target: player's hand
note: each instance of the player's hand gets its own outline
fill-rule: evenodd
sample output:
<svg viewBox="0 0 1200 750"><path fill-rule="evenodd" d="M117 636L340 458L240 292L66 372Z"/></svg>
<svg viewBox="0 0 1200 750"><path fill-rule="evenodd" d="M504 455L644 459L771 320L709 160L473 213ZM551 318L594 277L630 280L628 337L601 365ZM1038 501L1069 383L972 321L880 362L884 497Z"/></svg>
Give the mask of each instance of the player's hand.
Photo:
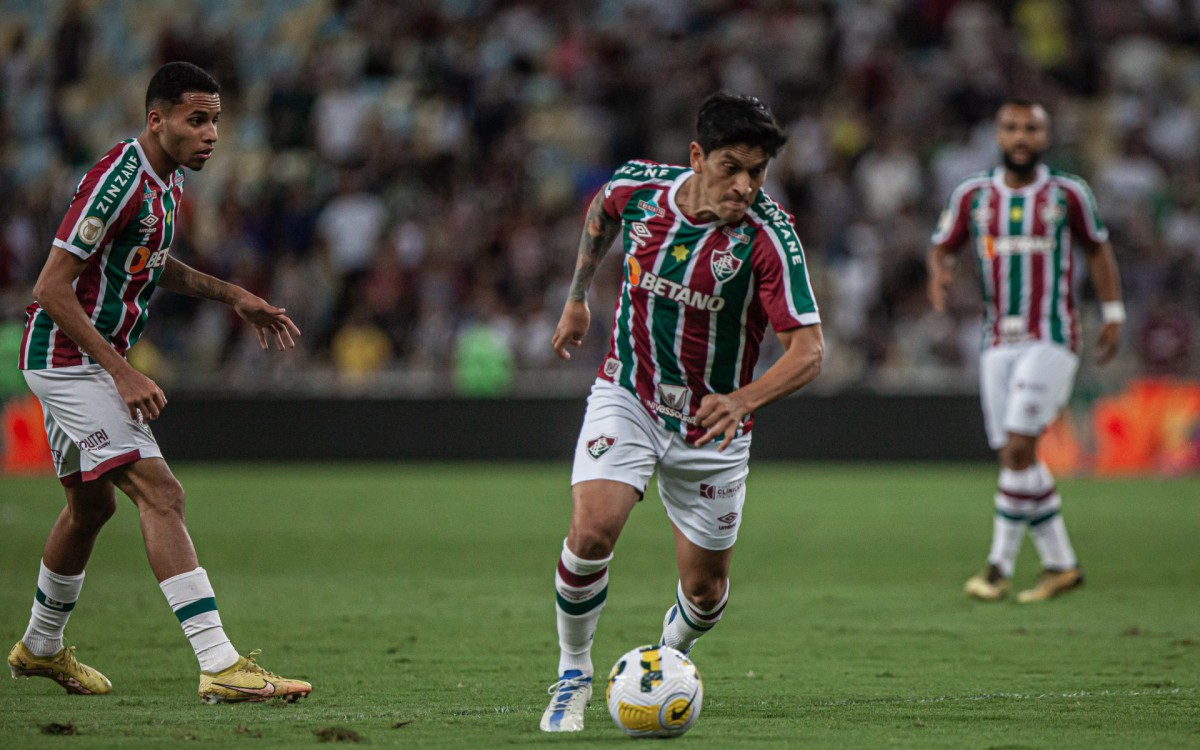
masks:
<svg viewBox="0 0 1200 750"><path fill-rule="evenodd" d="M274 307L264 300L246 291L232 306L241 318L255 326L261 348L265 350L269 349L268 334L274 339L277 349L282 350L296 347L293 336L297 337L301 335L298 328L285 313L287 309Z"/></svg>
<svg viewBox="0 0 1200 750"><path fill-rule="evenodd" d="M931 262L928 266L928 276L927 293L934 311L940 314L946 312L947 289L954 276L950 269L939 263Z"/></svg>
<svg viewBox="0 0 1200 750"><path fill-rule="evenodd" d="M712 393L705 396L696 415L697 423L708 431L696 443L697 448L703 446L723 434L724 438L718 448L718 452L723 452L733 440L742 421L748 410L744 402L732 394L720 394Z"/></svg>
<svg viewBox="0 0 1200 750"><path fill-rule="evenodd" d="M127 407L131 418L138 423L158 418L167 401L164 393L154 381L131 367L127 365L112 376L118 391Z"/></svg>
<svg viewBox="0 0 1200 750"><path fill-rule="evenodd" d="M1097 363L1103 365L1110 361L1115 355L1119 347L1122 323L1107 323L1102 327L1097 340L1095 355Z"/></svg>
<svg viewBox="0 0 1200 750"><path fill-rule="evenodd" d="M586 301L568 301L565 305L551 342L553 350L558 357L568 361L572 357L567 350L567 346L579 347L590 326L590 312Z"/></svg>

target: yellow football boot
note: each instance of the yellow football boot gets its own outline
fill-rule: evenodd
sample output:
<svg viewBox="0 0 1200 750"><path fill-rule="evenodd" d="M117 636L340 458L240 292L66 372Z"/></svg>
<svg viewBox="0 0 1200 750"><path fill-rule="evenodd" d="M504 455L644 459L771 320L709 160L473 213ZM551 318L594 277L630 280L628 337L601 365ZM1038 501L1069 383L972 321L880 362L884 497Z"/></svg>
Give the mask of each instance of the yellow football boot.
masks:
<svg viewBox="0 0 1200 750"><path fill-rule="evenodd" d="M215 674L201 673L199 688L199 699L205 703L258 702L277 698L287 702L293 702L308 695L312 689L311 684L305 681L283 678L263 668L254 659L261 651L255 650L245 657L239 657L238 661L227 669Z"/></svg>
<svg viewBox="0 0 1200 750"><path fill-rule="evenodd" d="M1007 578L1003 576L997 566L990 564L985 571L969 578L964 587L964 593L969 596L984 601L999 601L1007 596L1010 584Z"/></svg>
<svg viewBox="0 0 1200 750"><path fill-rule="evenodd" d="M111 692L111 683L105 676L96 670L78 661L74 655L75 647L64 647L51 656L36 656L29 651L22 641L18 641L11 650L7 659L13 678L22 677L44 677L52 679L64 688L69 694L84 695L103 695Z"/></svg>
<svg viewBox="0 0 1200 750"><path fill-rule="evenodd" d="M1083 585L1084 579L1082 571L1078 566L1067 570L1043 570L1033 588L1019 592L1017 599L1018 603L1029 603L1043 601L1077 588Z"/></svg>

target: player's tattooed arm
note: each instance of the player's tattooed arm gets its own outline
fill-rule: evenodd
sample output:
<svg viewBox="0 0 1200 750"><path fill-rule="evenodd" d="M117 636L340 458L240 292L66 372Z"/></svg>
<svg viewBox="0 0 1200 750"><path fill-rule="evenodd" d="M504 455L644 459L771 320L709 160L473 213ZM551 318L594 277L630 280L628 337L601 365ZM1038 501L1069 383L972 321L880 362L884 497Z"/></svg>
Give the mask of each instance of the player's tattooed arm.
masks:
<svg viewBox="0 0 1200 750"><path fill-rule="evenodd" d="M604 190L600 190L591 203L587 212L584 229L581 237L575 273L568 294L568 301L585 302L587 292L593 278L609 248L619 232L621 225L621 218L613 218L606 213L603 206Z"/></svg>
<svg viewBox="0 0 1200 750"><path fill-rule="evenodd" d="M276 307L245 289L200 272L173 258L169 258L158 284L165 289L190 296L213 300L230 305L240 317L255 326L260 345L264 349L269 349L269 340L273 340L276 347L281 350L295 347L294 338L300 335L299 329L286 314L286 309Z"/></svg>
<svg viewBox="0 0 1200 750"><path fill-rule="evenodd" d="M158 283L164 289L189 296L208 299L232 305L235 286L198 271L183 263L168 256L166 264Z"/></svg>

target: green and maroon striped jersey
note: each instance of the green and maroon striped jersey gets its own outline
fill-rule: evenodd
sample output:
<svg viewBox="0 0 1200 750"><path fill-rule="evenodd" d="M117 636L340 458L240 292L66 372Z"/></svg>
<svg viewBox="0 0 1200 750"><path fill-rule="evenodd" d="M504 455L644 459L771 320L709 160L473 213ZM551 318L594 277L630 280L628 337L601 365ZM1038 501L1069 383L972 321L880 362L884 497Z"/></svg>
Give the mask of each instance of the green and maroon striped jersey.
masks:
<svg viewBox="0 0 1200 750"><path fill-rule="evenodd" d="M74 285L75 295L94 326L122 356L138 340L148 318L148 303L163 270L174 234L175 216L182 197L184 176L181 168L174 171L165 183L155 174L138 142L132 139L117 144L82 178L52 244L88 262ZM26 309L26 326L19 359L20 369L38 370L87 364L93 361L60 329L36 301Z"/></svg>
<svg viewBox="0 0 1200 750"><path fill-rule="evenodd" d="M1108 239L1108 233L1099 216L1091 190L1081 178L1039 165L1035 181L1021 190L1005 186L1003 167L970 176L955 187L931 241L952 251L970 240L979 262L985 314L984 347L1030 340L1047 340L1078 350L1079 324L1073 293L1073 239L1094 246Z"/></svg>
<svg viewBox="0 0 1200 750"><path fill-rule="evenodd" d="M689 168L630 160L617 171L604 190L603 211L622 220L623 281L617 301L609 353L599 371L600 377L630 390L659 424L693 442L705 433L694 417L705 394L733 392L751 381L767 323L778 332L819 323L819 315L793 218L761 189L740 223L693 223L676 205L676 192L693 173ZM748 414L738 434L749 433L754 417Z"/></svg>

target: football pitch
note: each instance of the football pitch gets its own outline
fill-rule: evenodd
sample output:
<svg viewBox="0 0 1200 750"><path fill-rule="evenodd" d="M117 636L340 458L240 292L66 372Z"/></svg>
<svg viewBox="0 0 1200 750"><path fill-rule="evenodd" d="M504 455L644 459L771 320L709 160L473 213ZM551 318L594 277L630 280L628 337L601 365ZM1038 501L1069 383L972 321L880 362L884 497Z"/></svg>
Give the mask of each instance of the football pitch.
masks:
<svg viewBox="0 0 1200 750"><path fill-rule="evenodd" d="M226 630L242 652L261 647L265 667L315 684L311 698L298 704L201 705L196 698L197 664L147 565L133 508L126 500L101 536L66 637L84 661L107 673L115 688L109 697L70 697L48 680L0 680L0 747L245 746L315 745L323 741L423 747L613 746L631 742L611 723L599 684L580 735L543 735L537 727L557 660L552 575L569 516L568 463L555 464L175 465L187 492L189 528L216 590ZM706 686L702 716L682 742L710 747L1117 748L1200 747L1200 480L1062 480L1066 518L1088 578L1083 590L1040 605L981 604L962 597L961 583L983 565L990 537L995 468L987 465L753 464L726 617L692 652ZM609 596L593 651L598 678L627 649L657 639L676 581L669 524L653 490L633 514L611 565ZM4 651L24 633L44 537L63 500L54 479L0 478L0 631ZM1031 584L1039 565L1027 541L1014 587Z"/></svg>

